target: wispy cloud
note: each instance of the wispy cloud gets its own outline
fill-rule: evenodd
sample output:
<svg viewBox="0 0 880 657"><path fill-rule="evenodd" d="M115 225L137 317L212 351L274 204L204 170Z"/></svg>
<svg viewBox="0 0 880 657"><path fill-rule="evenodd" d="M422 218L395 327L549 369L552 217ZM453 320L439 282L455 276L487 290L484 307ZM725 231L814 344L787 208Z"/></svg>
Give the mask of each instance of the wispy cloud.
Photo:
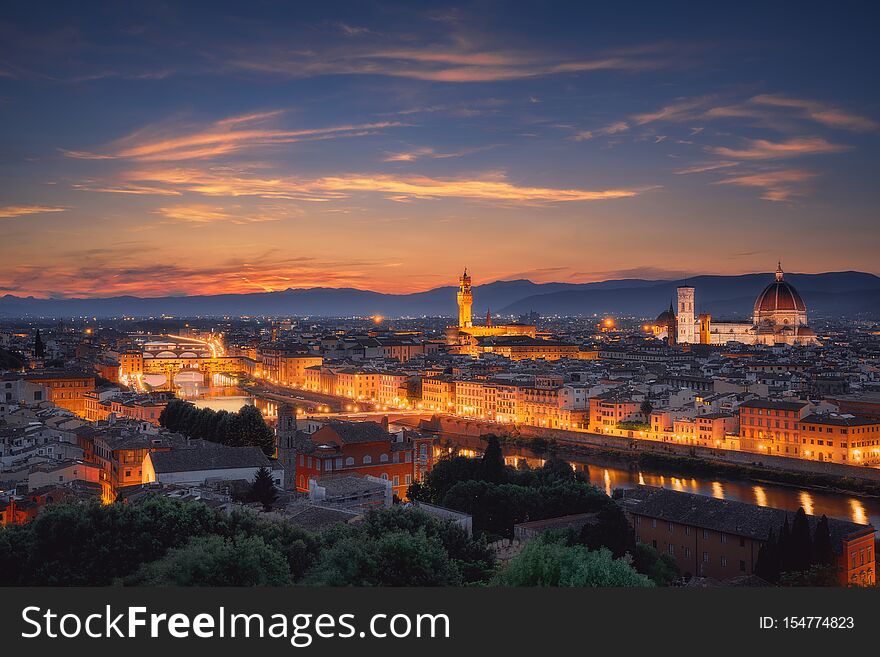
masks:
<svg viewBox="0 0 880 657"><path fill-rule="evenodd" d="M869 118L841 110L826 104L814 101L793 98L780 95L764 94L751 98L751 102L760 105L797 110L804 117L829 127L859 132L870 131L880 129L880 123Z"/></svg>
<svg viewBox="0 0 880 657"><path fill-rule="evenodd" d="M623 121L617 121L596 130L589 130L579 131L570 138L575 141L583 141L592 139L598 137L618 134L629 130L629 125Z"/></svg>
<svg viewBox="0 0 880 657"><path fill-rule="evenodd" d="M13 218L38 214L63 212L68 209L64 207L47 206L31 205L24 206L4 206L0 207L0 219Z"/></svg>
<svg viewBox="0 0 880 657"><path fill-rule="evenodd" d="M292 213L289 208L276 208L260 207L250 210L239 207L228 208L202 204L195 203L191 204L183 204L158 208L155 212L174 223L188 223L198 225L208 225L220 223L239 224L247 224L271 221L277 221L289 217Z"/></svg>
<svg viewBox="0 0 880 657"><path fill-rule="evenodd" d="M732 185L762 189L761 199L772 201L788 201L796 197L805 195L808 190L806 185L818 175L814 172L796 169L764 171L726 178L712 183L720 185Z"/></svg>
<svg viewBox="0 0 880 657"><path fill-rule="evenodd" d="M633 197L646 190L617 188L596 190L537 187L514 184L499 174L478 178L433 178L425 176L397 176L386 174L348 174L311 179L290 177L262 177L240 174L224 169L208 170L174 168L133 171L123 174L125 181L179 192L183 191L210 196L250 196L318 202L344 199L356 194L379 194L394 200L436 199L445 198L513 203L548 203L608 200Z"/></svg>
<svg viewBox="0 0 880 657"><path fill-rule="evenodd" d="M181 127L151 126L111 143L102 152L87 152L79 150L61 150L66 157L82 159L129 159L143 161L176 161L213 158L256 147L335 138L363 136L380 130L404 124L389 121L294 130L275 129L264 126L266 122L279 116L282 111L272 111L237 116L213 122L205 127Z"/></svg>
<svg viewBox="0 0 880 657"><path fill-rule="evenodd" d="M674 122L691 121L700 116L707 105L715 97L709 96L679 99L652 112L643 113L632 116L632 120L638 125L643 125L656 122Z"/></svg>
<svg viewBox="0 0 880 657"><path fill-rule="evenodd" d="M709 147L708 151L724 157L754 160L759 159L779 159L818 154L837 153L849 150L849 146L827 142L824 138L816 137L800 137L778 142L762 139L755 139L747 140L745 148Z"/></svg>
<svg viewBox="0 0 880 657"><path fill-rule="evenodd" d="M260 53L252 52L233 58L232 66L258 72L297 78L311 77L321 75L377 75L438 82L463 83L502 81L566 74L609 70L636 71L660 68L668 64L667 59L655 50L612 53L591 58L568 58L524 51L497 51L469 48L458 39L449 43L429 44L419 47L382 48L367 45L356 48L339 48L320 51L289 51L270 49Z"/></svg>
<svg viewBox="0 0 880 657"><path fill-rule="evenodd" d="M673 173L679 175L696 174L710 172L722 169L738 166L740 162L728 161L722 161L718 162L714 162L699 164L674 170Z"/></svg>
<svg viewBox="0 0 880 657"><path fill-rule="evenodd" d="M57 296L63 291L65 297L103 297L128 294L147 297L187 294L207 294L276 291L294 287L337 286L364 286L368 263L321 260L309 257L285 258L273 253L259 254L249 259L234 258L208 265L190 265L172 261L135 259L131 261L119 258L117 253L86 252L68 254L64 261L9 267L0 270L0 293L28 294L40 297Z"/></svg>
<svg viewBox="0 0 880 657"><path fill-rule="evenodd" d="M462 149L457 151L439 152L430 147L423 147L405 151L387 153L381 161L388 162L411 162L422 159L445 159L462 157L476 152L488 150L493 146L486 146L484 147Z"/></svg>

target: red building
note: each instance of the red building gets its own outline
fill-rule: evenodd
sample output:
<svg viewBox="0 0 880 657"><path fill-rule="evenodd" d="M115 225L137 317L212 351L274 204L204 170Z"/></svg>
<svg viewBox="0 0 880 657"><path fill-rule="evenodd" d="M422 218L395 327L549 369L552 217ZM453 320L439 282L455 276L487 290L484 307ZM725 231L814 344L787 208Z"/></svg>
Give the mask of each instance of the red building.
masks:
<svg viewBox="0 0 880 657"><path fill-rule="evenodd" d="M433 464L433 436L403 430L397 433L389 433L386 425L373 422L358 422L330 421L298 444L296 463L296 489L301 492L309 492L309 480L336 474L352 474L372 476L381 479L391 481L394 494L402 499L406 498L407 489L411 483L422 480Z"/></svg>

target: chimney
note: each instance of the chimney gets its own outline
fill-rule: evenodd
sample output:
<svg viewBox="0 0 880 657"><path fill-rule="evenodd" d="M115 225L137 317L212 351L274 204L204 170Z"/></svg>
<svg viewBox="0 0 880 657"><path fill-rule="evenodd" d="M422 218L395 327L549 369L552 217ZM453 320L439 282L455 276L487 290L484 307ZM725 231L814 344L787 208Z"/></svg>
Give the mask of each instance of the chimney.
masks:
<svg viewBox="0 0 880 657"><path fill-rule="evenodd" d="M389 427L389 423L388 416L383 416L382 420L381 421L381 425L385 431L388 431Z"/></svg>

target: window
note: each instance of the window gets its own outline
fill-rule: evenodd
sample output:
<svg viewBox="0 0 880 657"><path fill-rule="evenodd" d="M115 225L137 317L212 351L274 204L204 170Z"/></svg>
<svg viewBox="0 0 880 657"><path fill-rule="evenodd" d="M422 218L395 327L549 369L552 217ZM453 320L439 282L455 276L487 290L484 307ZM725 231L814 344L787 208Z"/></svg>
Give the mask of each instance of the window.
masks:
<svg viewBox="0 0 880 657"><path fill-rule="evenodd" d="M684 554L685 558L689 558L690 556L691 551L689 547L684 547Z"/></svg>
<svg viewBox="0 0 880 657"><path fill-rule="evenodd" d="M721 565L722 567L726 567L727 565L727 557L722 555L720 558Z"/></svg>
<svg viewBox="0 0 880 657"><path fill-rule="evenodd" d="M721 533L720 536L720 542L722 543L726 543L726 535L723 533Z"/></svg>
<svg viewBox="0 0 880 657"><path fill-rule="evenodd" d="M405 483L406 485L410 485L411 481L411 475L407 474L406 476L405 474Z"/></svg>
<svg viewBox="0 0 880 657"><path fill-rule="evenodd" d="M394 475L393 478L393 486L397 487L398 486L400 485L399 475Z"/></svg>
<svg viewBox="0 0 880 657"><path fill-rule="evenodd" d="M745 547L745 539L742 537L740 537L739 542L740 548Z"/></svg>
<svg viewBox="0 0 880 657"><path fill-rule="evenodd" d="M673 544L669 544L668 547L668 551L669 555L674 557L675 555L675 547Z"/></svg>
<svg viewBox="0 0 880 657"><path fill-rule="evenodd" d="M746 568L746 563L744 560L740 560L740 570L741 572L745 572Z"/></svg>
<svg viewBox="0 0 880 657"><path fill-rule="evenodd" d="M703 540L708 540L709 536L709 534L708 530L704 529L702 535Z"/></svg>
<svg viewBox="0 0 880 657"><path fill-rule="evenodd" d="M354 458L352 457L346 457L345 461L345 465L348 466L354 466Z"/></svg>
<svg viewBox="0 0 880 657"><path fill-rule="evenodd" d="M702 561L705 563L709 563L709 553L706 551L704 551L702 555Z"/></svg>
<svg viewBox="0 0 880 657"><path fill-rule="evenodd" d="M651 523L652 528L656 528L657 526L657 521L656 519L652 519Z"/></svg>
<svg viewBox="0 0 880 657"><path fill-rule="evenodd" d="M368 465L372 463L372 459L370 455L364 455L362 460L363 464L364 465Z"/></svg>
<svg viewBox="0 0 880 657"><path fill-rule="evenodd" d="M689 526L685 526L685 535L688 536L690 535L691 531L691 527Z"/></svg>
<svg viewBox="0 0 880 657"><path fill-rule="evenodd" d="M384 463L388 462L388 455L384 453L380 455L380 463Z"/></svg>
<svg viewBox="0 0 880 657"><path fill-rule="evenodd" d="M668 532L671 533L674 531L674 526L672 522L668 522Z"/></svg>

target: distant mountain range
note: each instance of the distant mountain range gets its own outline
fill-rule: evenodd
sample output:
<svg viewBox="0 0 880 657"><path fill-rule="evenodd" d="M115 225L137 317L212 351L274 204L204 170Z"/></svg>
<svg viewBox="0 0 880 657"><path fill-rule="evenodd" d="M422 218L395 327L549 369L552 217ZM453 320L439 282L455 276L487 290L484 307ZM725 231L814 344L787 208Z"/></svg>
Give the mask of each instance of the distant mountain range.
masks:
<svg viewBox="0 0 880 657"><path fill-rule="evenodd" d="M99 316L103 317L124 316L145 317L167 315L180 317L261 315L268 316L361 316L379 314L389 317L456 316L456 287L448 286L411 294L387 294L349 288L288 289L281 292L148 298L128 296L91 299L44 299L7 295L0 298L0 318ZM656 280L628 279L579 284L561 283L536 283L526 280L499 281L474 287L474 317L479 324L490 307L493 315L510 316L534 311L544 315L586 315L610 313L652 317L669 307L677 286L686 283L695 287L698 309L715 317L742 318L750 316L755 298L773 278L772 272L737 276L699 276L683 280ZM849 271L815 274L786 274L785 278L797 288L812 313L844 315L866 314L880 317L880 277L867 273Z"/></svg>

